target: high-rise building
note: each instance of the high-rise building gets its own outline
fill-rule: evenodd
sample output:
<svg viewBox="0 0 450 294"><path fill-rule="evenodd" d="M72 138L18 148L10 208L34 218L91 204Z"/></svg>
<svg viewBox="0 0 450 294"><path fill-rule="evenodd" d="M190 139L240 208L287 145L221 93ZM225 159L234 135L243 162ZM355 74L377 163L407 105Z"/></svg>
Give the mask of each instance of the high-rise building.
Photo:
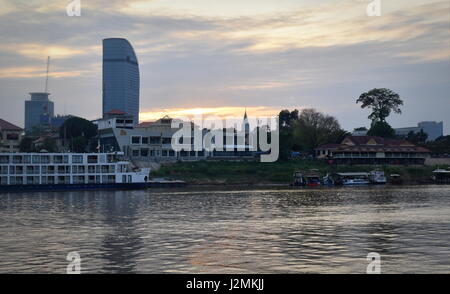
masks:
<svg viewBox="0 0 450 294"><path fill-rule="evenodd" d="M54 104L49 98L50 93L42 92L32 92L30 100L25 101L25 129L27 132L32 131L33 127L37 127L50 123L48 122L43 122L42 118L46 117L49 119L53 118L54 114Z"/></svg>
<svg viewBox="0 0 450 294"><path fill-rule="evenodd" d="M108 38L103 40L103 118L109 112L113 110L122 111L129 115L133 115L135 125L139 123L139 101L140 81L138 61L135 53L131 45L126 39L120 38Z"/></svg>
<svg viewBox="0 0 450 294"><path fill-rule="evenodd" d="M400 136L407 136L409 132L417 133L421 131L422 131L428 135L427 140L428 141L434 140L439 137L444 135L443 134L443 122L427 121L423 121L418 123L418 126L414 127L412 127L398 128L394 129L396 134Z"/></svg>

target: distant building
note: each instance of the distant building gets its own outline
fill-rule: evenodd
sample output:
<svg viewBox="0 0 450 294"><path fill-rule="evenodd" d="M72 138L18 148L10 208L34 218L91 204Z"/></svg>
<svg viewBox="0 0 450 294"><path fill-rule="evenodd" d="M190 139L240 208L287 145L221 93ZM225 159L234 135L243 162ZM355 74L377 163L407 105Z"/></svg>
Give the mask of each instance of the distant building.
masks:
<svg viewBox="0 0 450 294"><path fill-rule="evenodd" d="M138 60L134 51L131 45L126 39L118 38L109 38L103 40L103 117L105 118L107 113L113 110L118 110L132 116L135 124L139 124L139 101L140 81Z"/></svg>
<svg viewBox="0 0 450 294"><path fill-rule="evenodd" d="M12 152L19 152L19 145L22 138L23 129L17 126L2 119L0 119L0 153L5 152L11 153Z"/></svg>
<svg viewBox="0 0 450 294"><path fill-rule="evenodd" d="M63 125L66 120L72 117L72 115L59 115L52 117L50 120L50 126L53 128L58 129Z"/></svg>
<svg viewBox="0 0 450 294"><path fill-rule="evenodd" d="M435 140L437 138L441 136L443 136L443 122L427 121L422 121L424 122L419 122L417 127L412 127L398 128L394 129L396 134L396 135L405 137L411 132L417 133L421 131L421 130L428 135L427 141Z"/></svg>
<svg viewBox="0 0 450 294"><path fill-rule="evenodd" d="M316 157L320 159L326 159L331 160L335 163L340 164L374 164L378 165L391 164L424 164L426 158L430 156L430 151L425 148L416 146L408 141L402 140L390 139L373 136L348 136L339 144L328 144L320 146L316 149Z"/></svg>
<svg viewBox="0 0 450 294"><path fill-rule="evenodd" d="M43 114L40 118L40 122L43 127L48 127L49 129L58 130L62 125L68 118L72 117L72 115L58 115L51 117L47 114Z"/></svg>
<svg viewBox="0 0 450 294"><path fill-rule="evenodd" d="M128 129L132 129L134 126L134 120L133 116L125 114L125 112L118 110L112 110L104 114L104 118L92 121L98 128L98 130L111 129L117 128Z"/></svg>
<svg viewBox="0 0 450 294"><path fill-rule="evenodd" d="M25 101L25 131L29 132L33 130L33 128L38 127L49 124L51 119L54 115L54 104L49 98L50 93L40 92L32 92L30 100Z"/></svg>

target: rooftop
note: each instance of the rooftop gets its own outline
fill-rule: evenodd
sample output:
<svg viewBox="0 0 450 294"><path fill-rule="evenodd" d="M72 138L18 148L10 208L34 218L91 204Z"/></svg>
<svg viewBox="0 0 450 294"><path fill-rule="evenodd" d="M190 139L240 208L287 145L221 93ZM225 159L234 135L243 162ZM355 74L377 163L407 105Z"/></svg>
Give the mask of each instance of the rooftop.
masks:
<svg viewBox="0 0 450 294"><path fill-rule="evenodd" d="M374 136L348 136L339 144L328 144L320 146L316 149L320 150L327 149L332 149L336 151L361 152L380 152L384 151L403 152L430 152L427 148L416 146L408 141L404 140L385 138Z"/></svg>
<svg viewBox="0 0 450 294"><path fill-rule="evenodd" d="M0 119L0 130L18 131L22 131L23 129L17 126L2 119Z"/></svg>

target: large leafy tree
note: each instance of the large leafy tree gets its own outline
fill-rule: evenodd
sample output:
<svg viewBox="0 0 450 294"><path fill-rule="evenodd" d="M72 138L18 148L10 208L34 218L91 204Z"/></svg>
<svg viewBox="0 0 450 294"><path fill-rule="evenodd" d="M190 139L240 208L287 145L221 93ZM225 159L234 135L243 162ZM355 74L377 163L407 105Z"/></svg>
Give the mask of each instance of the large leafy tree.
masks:
<svg viewBox="0 0 450 294"><path fill-rule="evenodd" d="M60 138L69 139L78 137L82 136L88 139L96 136L97 132L97 127L93 123L88 120L78 117L74 116L67 119L62 125L59 130L59 134Z"/></svg>
<svg viewBox="0 0 450 294"><path fill-rule="evenodd" d="M84 152L88 149L89 145L89 140L97 135L97 126L91 122L85 119L78 117L73 116L66 120L62 125L59 130L59 135L63 140L66 147L75 152Z"/></svg>
<svg viewBox="0 0 450 294"><path fill-rule="evenodd" d="M371 136L375 136L387 138L394 138L395 136L395 131L387 122L381 121L375 121L377 122L373 123L371 127L367 133L367 135Z"/></svg>
<svg viewBox="0 0 450 294"><path fill-rule="evenodd" d="M385 122L387 118L393 110L394 113L401 113L400 105L403 105L403 102L398 94L389 89L383 88L376 88L361 94L355 103L361 103L361 108L370 108L372 111L368 117L372 121L372 125L378 122Z"/></svg>
<svg viewBox="0 0 450 294"><path fill-rule="evenodd" d="M294 144L301 147L302 150L310 152L319 146L323 144L340 142L348 133L342 130L338 121L335 117L318 112L314 109L303 109L294 125Z"/></svg>

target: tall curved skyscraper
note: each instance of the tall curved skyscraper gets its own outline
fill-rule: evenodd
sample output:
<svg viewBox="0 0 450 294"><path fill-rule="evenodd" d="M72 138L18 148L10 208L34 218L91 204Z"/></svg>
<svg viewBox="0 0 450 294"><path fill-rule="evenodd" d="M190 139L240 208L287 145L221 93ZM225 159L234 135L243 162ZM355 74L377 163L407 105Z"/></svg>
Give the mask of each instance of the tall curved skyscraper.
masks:
<svg viewBox="0 0 450 294"><path fill-rule="evenodd" d="M134 51L128 40L121 38L108 38L103 40L103 118L107 112L114 110L119 110L133 116L135 125L139 123L139 101L140 81L138 60Z"/></svg>

